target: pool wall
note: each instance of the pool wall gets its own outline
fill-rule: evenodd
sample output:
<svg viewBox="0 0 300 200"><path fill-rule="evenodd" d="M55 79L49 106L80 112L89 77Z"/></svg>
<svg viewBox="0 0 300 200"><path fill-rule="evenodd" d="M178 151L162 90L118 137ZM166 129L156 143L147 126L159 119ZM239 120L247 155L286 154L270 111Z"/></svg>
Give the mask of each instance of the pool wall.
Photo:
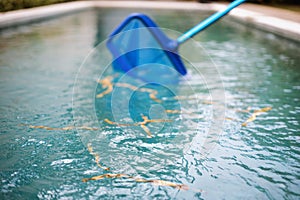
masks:
<svg viewBox="0 0 300 200"><path fill-rule="evenodd" d="M168 2L162 1L157 2L149 1L78 1L76 2L64 3L21 10L0 13L0 29L3 28L34 22L53 17L83 10L95 8L129 8L170 9L193 10L211 11L213 12L221 10L225 8L227 4L217 3L202 4L195 2L178 2L172 1ZM247 9L251 4L244 4L230 12L230 16L246 25L254 27L258 29L270 32L282 37L295 41L300 42L300 22L297 20L289 20L282 17L281 13L272 13L276 15L272 15L270 12L263 12L263 8L258 12ZM283 12L291 12L289 11L280 11ZM268 10L268 7L264 8Z"/></svg>

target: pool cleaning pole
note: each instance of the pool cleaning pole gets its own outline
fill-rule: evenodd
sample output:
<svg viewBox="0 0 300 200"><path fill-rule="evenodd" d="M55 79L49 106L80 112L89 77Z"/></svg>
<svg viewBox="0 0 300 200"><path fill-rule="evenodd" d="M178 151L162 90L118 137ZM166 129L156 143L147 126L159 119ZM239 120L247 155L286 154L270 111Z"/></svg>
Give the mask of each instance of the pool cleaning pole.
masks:
<svg viewBox="0 0 300 200"><path fill-rule="evenodd" d="M218 12L209 17L188 31L178 38L177 37L177 41L178 45L185 42L186 41L191 38L195 35L209 26L221 18L228 13L233 9L241 4L247 0L235 0L234 2L230 3L226 9Z"/></svg>

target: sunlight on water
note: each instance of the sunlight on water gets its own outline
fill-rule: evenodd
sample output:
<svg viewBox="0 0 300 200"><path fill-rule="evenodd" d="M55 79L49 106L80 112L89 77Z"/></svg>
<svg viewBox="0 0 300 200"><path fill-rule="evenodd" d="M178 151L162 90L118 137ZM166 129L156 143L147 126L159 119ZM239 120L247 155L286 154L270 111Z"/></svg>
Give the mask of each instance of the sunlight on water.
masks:
<svg viewBox="0 0 300 200"><path fill-rule="evenodd" d="M143 198L158 199L299 199L300 149L299 145L300 95L299 45L267 33L263 33L237 23L227 18L195 37L196 42L181 47L180 52L197 68L189 67L189 75L174 88L164 86L144 84L132 79L129 83L139 88L135 91L133 86L121 84L122 76L115 74L109 67L103 75L99 74L111 57L105 51L102 57L97 56L97 52L92 53L74 83L81 64L92 48L101 43L111 31L131 10L92 10L39 23L0 30L0 107L1 111L0 156L0 199L77 199L81 198L100 199L139 199ZM189 12L168 11L164 12L145 10L162 27L180 31L184 31L208 15ZM202 148L209 129L214 123L212 110L223 104L211 96L222 96L219 92L224 89L225 103L225 118L221 135L213 138L214 146L207 155ZM113 74L112 84L116 91L95 97L104 91L103 82L97 83L98 78L102 79ZM126 115L120 111L127 97L131 97L129 104L135 111ZM217 67L220 79L216 79L211 64ZM150 119L162 119L170 121L147 122L146 116ZM185 20L172 20L180 13ZM111 107L122 117L114 118ZM98 176L98 180L81 181ZM114 101L117 107L109 103L116 94ZM107 176L99 176L107 173L115 175ZM120 123L132 125L122 127Z"/></svg>

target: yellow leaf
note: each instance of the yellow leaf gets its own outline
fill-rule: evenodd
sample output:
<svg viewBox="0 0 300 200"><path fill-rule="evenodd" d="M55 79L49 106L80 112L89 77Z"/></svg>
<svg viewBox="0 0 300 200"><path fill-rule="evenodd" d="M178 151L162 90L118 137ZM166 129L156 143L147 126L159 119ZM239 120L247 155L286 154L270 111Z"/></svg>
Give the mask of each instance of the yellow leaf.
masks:
<svg viewBox="0 0 300 200"><path fill-rule="evenodd" d="M132 178L132 177L125 174L105 174L97 176L96 176L89 178L84 178L83 177L82 182L86 182L92 180L100 180L106 178L121 178L123 177L128 178Z"/></svg>
<svg viewBox="0 0 300 200"><path fill-rule="evenodd" d="M261 113L269 111L273 108L271 107L266 107L264 108L263 108L259 110L254 111L252 115L243 123L242 122L242 126L247 126L248 123L254 121L258 115L263 114Z"/></svg>
<svg viewBox="0 0 300 200"><path fill-rule="evenodd" d="M106 118L105 117L104 121L109 124L119 126L135 126L139 125L135 123L133 124L122 124L115 122L112 121Z"/></svg>
<svg viewBox="0 0 300 200"><path fill-rule="evenodd" d="M153 137L149 129L149 128L142 124L139 126L147 133L148 137L152 138Z"/></svg>
<svg viewBox="0 0 300 200"><path fill-rule="evenodd" d="M228 117L225 117L225 120L236 121L236 119Z"/></svg>
<svg viewBox="0 0 300 200"><path fill-rule="evenodd" d="M255 110L254 113L258 113L270 111L272 108L273 107L266 107L264 108L263 108L259 110Z"/></svg>
<svg viewBox="0 0 300 200"><path fill-rule="evenodd" d="M137 87L127 83L116 83L115 85L118 87L122 87L130 89L134 91L136 91L138 88Z"/></svg>
<svg viewBox="0 0 300 200"><path fill-rule="evenodd" d="M178 189L189 190L189 188L187 185L174 183L172 182L161 180L148 180L141 178L130 176L126 174L104 174L102 175L96 176L89 178L83 178L82 181L85 182L92 180L101 180L105 178L125 178L132 179L137 182L144 183L151 183L160 186L169 186ZM201 192L201 190L196 190L197 192Z"/></svg>
<svg viewBox="0 0 300 200"><path fill-rule="evenodd" d="M110 168L102 166L99 162L100 162L100 158L98 154L94 152L92 147L90 143L89 142L87 146L88 148L88 152L89 150L90 154L94 156L96 164L97 164L97 166L105 170L110 170Z"/></svg>

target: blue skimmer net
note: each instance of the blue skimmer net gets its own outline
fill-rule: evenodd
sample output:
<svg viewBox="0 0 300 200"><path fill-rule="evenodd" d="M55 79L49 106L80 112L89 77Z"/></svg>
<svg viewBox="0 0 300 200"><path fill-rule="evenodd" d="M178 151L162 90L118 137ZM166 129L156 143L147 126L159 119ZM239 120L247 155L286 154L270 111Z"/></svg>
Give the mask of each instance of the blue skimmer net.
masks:
<svg viewBox="0 0 300 200"><path fill-rule="evenodd" d="M216 13L200 23L175 40L169 39L153 21L147 16L143 14L136 13L129 16L112 32L107 42L107 46L114 58L113 63L114 69L125 72L128 72L133 69L139 67L143 67L143 69L152 68L151 72L143 72L148 74L148 76L160 76L164 73L162 69L166 67L175 69L178 74L185 75L187 72L178 52L178 46L206 28L225 15L231 10L245 1L246 0L236 0L230 4L225 10ZM164 70L166 74L168 71Z"/></svg>

